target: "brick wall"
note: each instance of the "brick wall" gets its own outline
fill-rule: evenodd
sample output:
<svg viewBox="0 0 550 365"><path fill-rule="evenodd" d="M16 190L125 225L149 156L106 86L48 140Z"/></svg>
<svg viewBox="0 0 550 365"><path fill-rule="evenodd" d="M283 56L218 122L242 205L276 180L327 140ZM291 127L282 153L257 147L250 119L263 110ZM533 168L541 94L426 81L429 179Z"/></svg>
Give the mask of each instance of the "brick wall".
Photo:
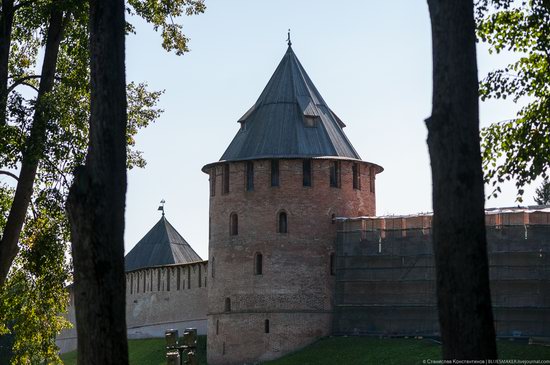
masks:
<svg viewBox="0 0 550 365"><path fill-rule="evenodd" d="M170 265L137 270L126 273L126 316L129 338L163 337L165 329L172 328L178 329L181 333L187 327L195 327L201 335L206 333L207 281L208 273L208 263L204 261L195 263Z"/></svg>
<svg viewBox="0 0 550 365"><path fill-rule="evenodd" d="M126 273L126 319L129 338L140 338L163 337L165 329L177 329L182 333L185 328L197 328L199 334L206 334L207 283L208 271L208 261L194 263L170 265L140 269ZM73 328L65 330L57 337L56 342L62 353L76 349L76 327L73 296L70 289L70 302L66 318L73 324Z"/></svg>
<svg viewBox="0 0 550 365"><path fill-rule="evenodd" d="M335 216L375 215L375 193L370 184L371 175L376 172L374 165L359 161L361 190L353 188L352 161L340 160L340 187L330 187L330 160L312 159L312 187L304 187L302 159L279 160L279 186L271 187L271 160L254 160L254 190L246 191L246 162L233 162L229 164L230 176L229 193L223 195L223 163L210 165L204 169L215 183L210 201L210 228L209 261L211 265L208 293L208 360L210 364L223 364L259 361L275 358L304 346L318 338L330 334L334 285L334 278L330 272L330 256L334 251L336 232ZM278 215L281 211L287 214L288 233L278 233ZM238 215L238 235L230 235L230 214ZM255 275L255 257L259 253L263 259L262 275ZM265 320L270 320L269 333L265 333ZM226 298L231 301L231 311L226 311Z"/></svg>

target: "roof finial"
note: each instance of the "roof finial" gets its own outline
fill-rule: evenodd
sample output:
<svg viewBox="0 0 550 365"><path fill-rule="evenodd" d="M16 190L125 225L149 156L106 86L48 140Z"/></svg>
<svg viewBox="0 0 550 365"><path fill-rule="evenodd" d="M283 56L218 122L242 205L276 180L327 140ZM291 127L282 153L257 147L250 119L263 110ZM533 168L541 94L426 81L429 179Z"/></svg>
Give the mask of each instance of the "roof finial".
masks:
<svg viewBox="0 0 550 365"><path fill-rule="evenodd" d="M162 215L163 217L165 216L164 207L165 201L163 198L160 202L161 205L158 208L159 211L162 211Z"/></svg>
<svg viewBox="0 0 550 365"><path fill-rule="evenodd" d="M288 29L288 34L287 43L289 47L292 45L291 39L290 36L290 29Z"/></svg>

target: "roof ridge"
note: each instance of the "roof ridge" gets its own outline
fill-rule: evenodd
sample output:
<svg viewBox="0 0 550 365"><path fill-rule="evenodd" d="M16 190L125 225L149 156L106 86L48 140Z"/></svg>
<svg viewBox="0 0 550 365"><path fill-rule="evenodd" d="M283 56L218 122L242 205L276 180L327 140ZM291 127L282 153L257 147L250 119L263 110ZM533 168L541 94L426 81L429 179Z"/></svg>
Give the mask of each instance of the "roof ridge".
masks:
<svg viewBox="0 0 550 365"><path fill-rule="evenodd" d="M307 74L296 55L294 54L298 71L307 89L308 95L312 100L313 104L317 105L328 106L324 100ZM315 96L315 99L319 99L320 103L317 103L312 97L312 95ZM311 86L313 89L312 91Z"/></svg>

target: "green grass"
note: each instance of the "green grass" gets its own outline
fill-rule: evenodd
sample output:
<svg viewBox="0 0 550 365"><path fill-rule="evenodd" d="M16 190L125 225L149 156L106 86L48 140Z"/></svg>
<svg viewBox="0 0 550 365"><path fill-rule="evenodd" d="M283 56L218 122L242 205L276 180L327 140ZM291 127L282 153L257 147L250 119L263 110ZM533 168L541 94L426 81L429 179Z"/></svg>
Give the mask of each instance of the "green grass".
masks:
<svg viewBox="0 0 550 365"><path fill-rule="evenodd" d="M437 360L441 358L441 345L426 339L398 338L394 339L367 337L329 337L320 340L306 348L277 360L265 363L271 365L328 365L341 364L345 365L384 364L406 365L411 364L423 364L422 360ZM129 340L130 365L166 365L164 339ZM544 346L499 340L498 344L499 358L504 359L535 360L550 359L550 347ZM206 336L198 336L198 353L201 365L206 365ZM76 352L72 352L61 356L66 365L76 365Z"/></svg>
<svg viewBox="0 0 550 365"><path fill-rule="evenodd" d="M271 365L288 365L295 364L306 365L339 364L353 365L358 364L394 364L398 365L418 363L417 358L422 364L422 359L441 359L441 347L435 343L427 340L401 339L384 339L368 337L329 337L321 340L295 353L267 363Z"/></svg>
<svg viewBox="0 0 550 365"><path fill-rule="evenodd" d="M509 359L532 360L550 360L550 346L534 345L528 345L524 343L520 343L507 341L501 340L503 341L497 341L499 357L502 359Z"/></svg>
<svg viewBox="0 0 550 365"><path fill-rule="evenodd" d="M130 363L132 365L165 365L166 361L165 354L166 354L164 338L157 338L153 339L128 340ZM206 336L198 336L197 350L200 365L206 365ZM76 351L74 351L61 355L61 358L65 365L76 365Z"/></svg>
<svg viewBox="0 0 550 365"><path fill-rule="evenodd" d="M393 339L384 339L369 337L329 337L321 340L295 353L285 356L280 359L265 363L271 365L315 365L344 364L348 365L381 364L394 364L398 365L417 364L423 364L423 360L441 360L441 346L433 341L425 339L420 340L399 338ZM518 359L525 360L550 359L550 347L499 340L497 344L500 359Z"/></svg>

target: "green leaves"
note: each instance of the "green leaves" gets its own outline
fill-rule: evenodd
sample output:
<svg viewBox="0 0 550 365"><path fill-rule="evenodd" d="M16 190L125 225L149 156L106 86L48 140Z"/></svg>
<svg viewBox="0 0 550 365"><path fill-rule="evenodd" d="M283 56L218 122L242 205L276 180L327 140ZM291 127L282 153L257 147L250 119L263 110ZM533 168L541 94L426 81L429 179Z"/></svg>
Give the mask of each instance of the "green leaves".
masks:
<svg viewBox="0 0 550 365"><path fill-rule="evenodd" d="M45 43L45 35L52 7L62 9L64 14L64 30L56 66L55 84L52 91L43 96L40 106L46 117L44 148L36 152L39 164L30 208L27 213L24 229L19 240L19 251L6 283L0 290L0 334L12 331L15 335L13 364L43 363L58 363L55 335L69 324L59 314L65 312L68 299L66 286L71 280L68 247L69 231L64 208L74 169L85 161L88 146L90 97L90 83L88 15L89 2L78 0L36 0L22 2L15 14L8 66L9 71L7 113L7 124L0 126L0 169L17 169L20 165L36 107L36 93L41 76L35 74L41 59L39 55ZM188 51L188 39L183 33L183 26L175 22L179 16L203 13L205 9L204 0L128 0L128 13L142 17L161 33L163 47L180 55ZM146 166L142 152L135 150L135 136L138 131L158 119L163 111L156 106L163 91L148 91L146 83L133 83L128 84L127 168ZM0 233L4 228L14 194L14 188L0 184ZM130 33L134 30L129 22L127 28Z"/></svg>
<svg viewBox="0 0 550 365"><path fill-rule="evenodd" d="M131 147L135 147L135 136L140 128L144 128L159 118L163 111L162 109L156 107L160 97L165 91L148 91L146 82L137 84L131 81L127 88L128 112L127 139L127 152L128 160L127 165L130 170L135 166L143 168L146 164L141 151L132 150Z"/></svg>
<svg viewBox="0 0 550 365"><path fill-rule="evenodd" d="M88 15L88 2L77 0L37 0L22 2L15 15L8 65L9 77L8 81L7 124L0 126L0 169L19 169L31 127L36 106L36 92L41 76L35 74L41 61L40 52L45 43L45 35L52 6L64 9L64 30L57 59L54 89L42 97L40 107L45 116L45 145L36 153L39 163L30 207L26 213L25 226L18 243L19 251L5 284L0 290L0 333L13 332L15 339L13 364L42 363L59 363L54 339L60 330L68 325L60 314L65 312L68 299L66 287L71 281L70 255L68 251L69 229L65 214L65 204L74 169L85 161L88 146L90 97L90 83ZM187 38L183 35L181 26L173 24L172 18L185 14L194 14L205 10L202 1L132 1L140 10L134 11L163 31L164 47L179 54L187 51ZM141 152L134 149L136 132L159 118L163 111L156 106L163 91L148 91L146 83L129 83L128 88L128 125L127 130L128 152L128 168L146 166ZM3 232L14 194L12 186L0 185L0 232Z"/></svg>
<svg viewBox="0 0 550 365"><path fill-rule="evenodd" d="M523 191L522 187L532 182L539 176L546 176L550 163L550 11L547 0L518 1L504 0L479 0L477 4L477 33L478 39L489 44L491 53L506 50L518 53L518 60L503 69L490 72L480 83L480 100L493 98L500 99L512 98L515 103L527 99L527 105L518 111L515 119L493 124L481 131L483 164L486 181L496 187L490 194L495 197L501 192L497 185L505 180L516 179L517 200L522 201Z"/></svg>
<svg viewBox="0 0 550 365"><path fill-rule="evenodd" d="M70 267L65 259L68 249L67 237L68 227L64 216L63 207L59 205L59 198L43 190L34 203L33 216L28 218L20 242L20 252L5 284L0 290L0 332L11 332L15 334L15 342L13 348L14 356L12 364L42 363L45 359L49 363L60 363L55 344L55 337L64 328L68 328L71 324L58 314L65 312L68 302L68 294L65 288L70 277ZM5 217L11 203L12 189L0 185L0 228L5 224Z"/></svg>
<svg viewBox="0 0 550 365"><path fill-rule="evenodd" d="M176 55L181 55L189 51L188 46L189 39L183 33L183 27L175 22L174 18L180 17L184 15L190 16L205 12L206 7L203 0L128 0L127 12L132 15L138 15L148 22L152 24L155 31L160 29L162 38L162 45L165 50L170 51L175 51ZM127 28L129 32L134 32L133 26L128 23Z"/></svg>
<svg viewBox="0 0 550 365"><path fill-rule="evenodd" d="M534 199L537 204L542 205L550 205L550 180L547 178L545 178L540 187L536 190Z"/></svg>

